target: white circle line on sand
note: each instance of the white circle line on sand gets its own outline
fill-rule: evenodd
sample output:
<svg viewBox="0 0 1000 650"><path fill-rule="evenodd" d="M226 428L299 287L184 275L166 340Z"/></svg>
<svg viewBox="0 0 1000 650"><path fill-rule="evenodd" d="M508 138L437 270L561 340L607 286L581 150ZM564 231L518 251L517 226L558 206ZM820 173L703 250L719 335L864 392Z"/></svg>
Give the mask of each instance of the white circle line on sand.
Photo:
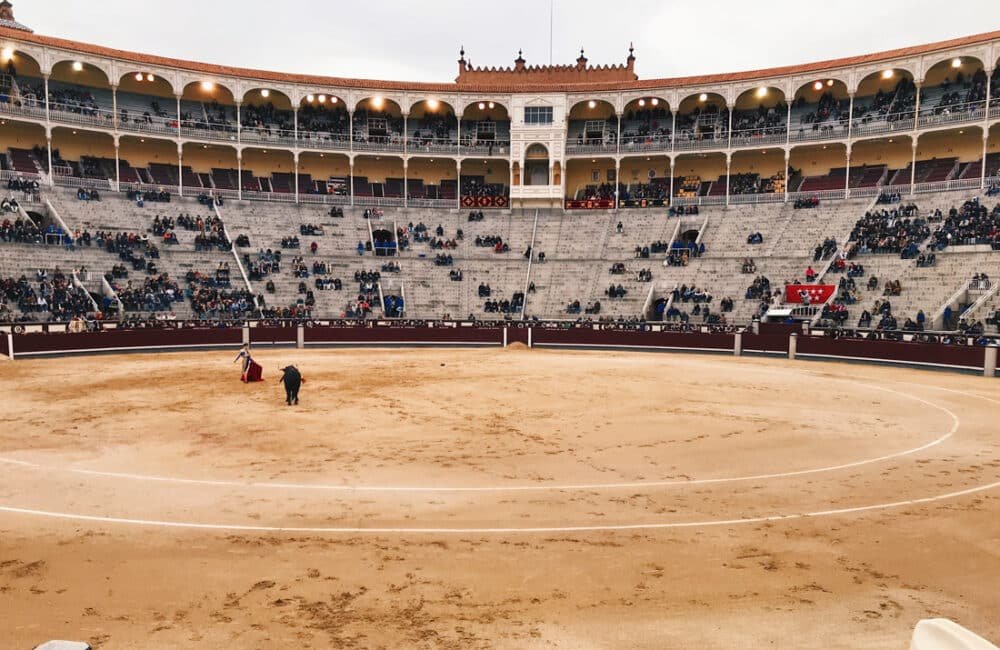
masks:
<svg viewBox="0 0 1000 650"><path fill-rule="evenodd" d="M353 534L521 534L595 532L613 532L740 525L843 515L891 509L937 502L988 491L1000 487L1000 480L993 483L935 496L878 504L820 511L722 520L712 520L685 522L609 525L559 526L537 527L428 528L412 527L294 527L206 523L137 519L65 513L5 506L0 506L0 512L75 521L108 524L124 524L133 526L237 532L272 533Z"/></svg>
<svg viewBox="0 0 1000 650"><path fill-rule="evenodd" d="M942 411L952 419L952 426L945 434L923 445L896 453L825 467L747 476L677 480L582 484L484 486L386 486L237 481L184 478L50 466L14 459L0 457L0 464L14 465L44 471L65 472L88 476L185 485L196 485L261 489L305 490L343 492L397 493L486 493L634 489L705 485L790 478L854 468L912 455L941 444L953 436L962 424L959 416L949 409L909 393L871 384L845 380L849 383L902 396ZM979 395L966 394L975 397Z"/></svg>

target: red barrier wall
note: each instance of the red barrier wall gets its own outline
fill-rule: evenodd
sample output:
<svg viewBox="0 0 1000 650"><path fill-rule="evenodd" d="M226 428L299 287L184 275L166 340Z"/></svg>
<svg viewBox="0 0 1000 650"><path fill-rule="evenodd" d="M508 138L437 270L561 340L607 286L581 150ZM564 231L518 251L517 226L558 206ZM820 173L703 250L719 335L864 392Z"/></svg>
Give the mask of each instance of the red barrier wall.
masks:
<svg viewBox="0 0 1000 650"><path fill-rule="evenodd" d="M100 332L70 333L36 333L14 334L13 338L15 355L38 353L65 353L81 351L107 351L152 348L163 348L193 346L220 346L239 345L242 341L242 333L240 329L221 328L209 329L190 328L192 329L159 329L111 330Z"/></svg>
<svg viewBox="0 0 1000 650"><path fill-rule="evenodd" d="M297 340L297 327L262 326L264 327L250 327L250 341L252 345L270 345L279 344L281 345L296 344Z"/></svg>
<svg viewBox="0 0 1000 650"><path fill-rule="evenodd" d="M733 351L734 338L732 334L684 333L674 332L655 332L616 330L603 330L581 327L569 329L533 328L532 333L533 344L540 346L621 346L655 348L705 349Z"/></svg>
<svg viewBox="0 0 1000 650"><path fill-rule="evenodd" d="M808 336L799 338L797 346L797 354L806 355L825 355L843 358L874 359L889 361L982 369L985 362L985 347L945 345L890 341L873 341L854 339L838 339Z"/></svg>
<svg viewBox="0 0 1000 650"><path fill-rule="evenodd" d="M742 347L744 351L757 352L774 352L787 353L789 344L789 335L785 334L753 334L748 332L743 334Z"/></svg>
<svg viewBox="0 0 1000 650"><path fill-rule="evenodd" d="M238 346L242 341L242 328L166 328L76 333L30 333L13 335L15 356L105 351L168 350L177 348ZM507 327L508 343L527 342L530 331L533 344L540 347L594 347L733 351L734 334L692 333L598 329L583 326L570 328L523 327L511 322ZM798 336L797 352L804 357L887 361L950 368L981 369L986 361L983 347L853 339L835 339L822 336ZM468 345L501 346L505 329L500 326L412 326L306 327L303 334L306 345L429 345ZM787 354L789 338L785 335L743 333L743 350ZM267 326L250 328L252 343L259 345L279 344L295 345L297 336L296 327ZM6 354L6 334L0 331L0 354Z"/></svg>
<svg viewBox="0 0 1000 650"><path fill-rule="evenodd" d="M364 327L306 327L304 333L305 345L332 345L417 344L439 345L483 344L502 345L503 328L465 327L394 327Z"/></svg>

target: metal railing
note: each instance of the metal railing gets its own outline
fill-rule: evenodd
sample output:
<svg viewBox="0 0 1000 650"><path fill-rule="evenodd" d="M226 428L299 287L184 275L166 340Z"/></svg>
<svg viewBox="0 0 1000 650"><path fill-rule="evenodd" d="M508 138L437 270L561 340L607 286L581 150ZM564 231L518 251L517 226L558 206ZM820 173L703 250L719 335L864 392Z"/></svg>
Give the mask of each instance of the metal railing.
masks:
<svg viewBox="0 0 1000 650"><path fill-rule="evenodd" d="M937 126L938 125L980 121L984 119L986 111L986 102L974 102L961 104L940 108L922 107L919 116L919 126Z"/></svg>
<svg viewBox="0 0 1000 650"><path fill-rule="evenodd" d="M246 143L280 144L294 147L297 141L293 130L270 129L259 127L248 127L244 126L241 130L239 136L240 141Z"/></svg>
<svg viewBox="0 0 1000 650"><path fill-rule="evenodd" d="M448 138L418 138L408 137L406 141L406 149L408 153L457 153L458 149L458 141Z"/></svg>
<svg viewBox="0 0 1000 650"><path fill-rule="evenodd" d="M26 103L16 104L12 102L0 103L0 114L20 116L44 120L46 116L46 113L44 104L30 104Z"/></svg>
<svg viewBox="0 0 1000 650"><path fill-rule="evenodd" d="M753 204L776 203L780 203L785 201L785 193L769 192L771 193L739 194L730 194L730 204Z"/></svg>
<svg viewBox="0 0 1000 650"><path fill-rule="evenodd" d="M776 144L784 144L787 139L787 131L783 129L780 133L776 132L767 132L756 129L741 131L732 131L731 146L736 147L740 147L751 146L752 147Z"/></svg>
<svg viewBox="0 0 1000 650"><path fill-rule="evenodd" d="M308 149L334 150L341 151L349 151L351 147L350 138L348 134L313 131L299 131L298 136L298 147Z"/></svg>
<svg viewBox="0 0 1000 650"><path fill-rule="evenodd" d="M236 142L238 135L236 125L212 123L203 121L191 120L186 120L181 123L179 131L179 137L189 136L198 139L203 139L230 142Z"/></svg>
<svg viewBox="0 0 1000 650"><path fill-rule="evenodd" d="M439 199L417 198L409 198L406 203L408 207L448 208L456 208L458 202L454 199Z"/></svg>
<svg viewBox="0 0 1000 650"><path fill-rule="evenodd" d="M82 107L74 104L56 103L49 103L51 120L77 125L95 126L99 128L114 129L116 120L113 111L107 109Z"/></svg>
<svg viewBox="0 0 1000 650"><path fill-rule="evenodd" d="M508 155L510 151L510 140L480 141L471 142L463 140L461 143L461 153L465 154L486 155L487 157L495 155Z"/></svg>
<svg viewBox="0 0 1000 650"><path fill-rule="evenodd" d="M848 129L846 124L838 124L834 127L813 129L811 125L803 125L797 130L790 131L788 140L791 142L810 142L828 140L838 140L847 139Z"/></svg>
<svg viewBox="0 0 1000 650"><path fill-rule="evenodd" d="M724 149L728 148L728 137L721 137L719 138L687 139L675 139L673 149L676 151L686 151L716 149Z"/></svg>
<svg viewBox="0 0 1000 650"><path fill-rule="evenodd" d="M626 153L639 152L643 153L650 152L666 152L672 150L672 137L668 135L658 135L656 136L627 136L622 138L621 143L621 152Z"/></svg>
<svg viewBox="0 0 1000 650"><path fill-rule="evenodd" d="M568 142L566 146L566 152L570 154L586 154L609 153L617 153L617 144L608 142L589 142L585 141L582 143L575 141L573 142Z"/></svg>
<svg viewBox="0 0 1000 650"><path fill-rule="evenodd" d="M979 188L981 184L980 178L972 178L968 179L956 179L944 181L919 183L915 184L913 189L914 193L922 193L946 191Z"/></svg>
<svg viewBox="0 0 1000 650"><path fill-rule="evenodd" d="M299 199L300 203L331 205L337 205L341 206L350 204L350 195L318 194L300 194Z"/></svg>
<svg viewBox="0 0 1000 650"><path fill-rule="evenodd" d="M352 149L356 151L391 152L404 152L404 141L398 136L363 140L355 138Z"/></svg>
<svg viewBox="0 0 1000 650"><path fill-rule="evenodd" d="M129 118L125 123L120 118L116 120L117 130L141 134L160 134L172 137L178 137L177 118L152 117L148 119L142 116Z"/></svg>
<svg viewBox="0 0 1000 650"><path fill-rule="evenodd" d="M801 199L808 199L815 198L821 200L832 200L845 199L847 194L847 189L835 189L833 190L823 190L812 192L794 192L788 194L788 200L793 201Z"/></svg>
<svg viewBox="0 0 1000 650"><path fill-rule="evenodd" d="M356 197L354 199L354 204L359 206L378 207L402 207L404 203L404 199L395 197Z"/></svg>
<svg viewBox="0 0 1000 650"><path fill-rule="evenodd" d="M896 114L886 117L871 118L867 117L855 118L852 130L853 137L865 137L873 135L914 131L916 119L912 110L902 114Z"/></svg>

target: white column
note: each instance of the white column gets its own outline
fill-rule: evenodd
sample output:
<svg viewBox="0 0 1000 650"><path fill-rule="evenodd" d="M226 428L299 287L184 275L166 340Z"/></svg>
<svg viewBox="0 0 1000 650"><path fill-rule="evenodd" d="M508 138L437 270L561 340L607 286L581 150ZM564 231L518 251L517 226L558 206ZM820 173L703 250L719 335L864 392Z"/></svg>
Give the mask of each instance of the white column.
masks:
<svg viewBox="0 0 1000 650"><path fill-rule="evenodd" d="M988 150L988 137L989 133L987 128L983 133L983 149L981 169L981 181L980 188L985 189L986 166L986 161Z"/></svg>
<svg viewBox="0 0 1000 650"><path fill-rule="evenodd" d="M795 360L797 355L798 333L791 333L789 338L788 353L788 360Z"/></svg>
<svg viewBox="0 0 1000 650"><path fill-rule="evenodd" d="M619 155L621 154L621 149L622 115L620 112L616 112L617 120L616 146L616 150Z"/></svg>
<svg viewBox="0 0 1000 650"><path fill-rule="evenodd" d="M675 107L675 109L671 111L672 122L671 133L671 145L670 150L673 151L675 146L676 138L676 115L677 111ZM672 166L674 161L671 161Z"/></svg>
<svg viewBox="0 0 1000 650"><path fill-rule="evenodd" d="M742 356L742 332L737 332L734 336L734 356Z"/></svg>
<svg viewBox="0 0 1000 650"><path fill-rule="evenodd" d="M182 118L181 103L182 94L176 94L177 120L177 136L180 137L181 129Z"/></svg>
<svg viewBox="0 0 1000 650"><path fill-rule="evenodd" d="M404 126L403 133L403 150L404 156L408 151L408 113L405 112L402 114Z"/></svg>
<svg viewBox="0 0 1000 650"><path fill-rule="evenodd" d="M119 139L116 135L114 138L115 160L115 182L116 190L120 192L121 191L120 182L120 144Z"/></svg>
<svg viewBox="0 0 1000 650"><path fill-rule="evenodd" d="M849 198L850 178L851 159L851 155L852 147L849 141L846 146L846 170L845 177L846 175L845 184L845 197Z"/></svg>
<svg viewBox="0 0 1000 650"><path fill-rule="evenodd" d="M50 186L54 187L55 183L54 181L55 175L53 167L52 144L52 137L50 128L46 126L46 135L47 151L49 175Z"/></svg>
<svg viewBox="0 0 1000 650"><path fill-rule="evenodd" d="M669 204L672 205L674 194L675 160L671 156L670 161L670 171L669 188L670 195L669 200Z"/></svg>
<svg viewBox="0 0 1000 650"><path fill-rule="evenodd" d="M403 188L403 202L404 207L408 207L408 161L405 157L403 160L403 179L404 183Z"/></svg>
<svg viewBox="0 0 1000 650"><path fill-rule="evenodd" d="M733 117L734 107L729 107L728 114L728 129L727 133L728 137L728 141L727 148L731 149L732 145L732 139ZM727 204L728 202L728 191L727 193Z"/></svg>
<svg viewBox="0 0 1000 650"><path fill-rule="evenodd" d="M996 373L998 353L998 347L995 343L985 348L984 372L984 376L991 379Z"/></svg>
<svg viewBox="0 0 1000 650"><path fill-rule="evenodd" d="M298 126L297 122L298 114L298 107L293 108L293 135L294 145L297 149L299 145L298 140Z"/></svg>
<svg viewBox="0 0 1000 650"><path fill-rule="evenodd" d="M349 150L353 151L353 115L354 111L348 111L349 115L349 141L348 146ZM353 204L353 188L352 190L352 206ZM350 165L353 167L353 160Z"/></svg>
<svg viewBox="0 0 1000 650"><path fill-rule="evenodd" d="M241 143L241 135L242 131L241 124L241 102L237 101L235 104L236 109L237 131L237 143Z"/></svg>
<svg viewBox="0 0 1000 650"><path fill-rule="evenodd" d="M731 174L731 158L732 154L728 151L726 154L726 200L725 202L728 207L730 202Z"/></svg>
<svg viewBox="0 0 1000 650"><path fill-rule="evenodd" d="M790 180L790 150L786 148L785 152L784 193L784 197L783 202L787 203L788 199Z"/></svg>
<svg viewBox="0 0 1000 650"><path fill-rule="evenodd" d="M237 153L237 161L238 169L237 167L238 177L238 199L242 201L242 150L238 148Z"/></svg>
<svg viewBox="0 0 1000 650"><path fill-rule="evenodd" d="M987 146L989 131L989 117L991 97L992 68L985 71L987 76L986 97L984 108L983 135L984 140L983 147L983 155L981 169L981 189L985 189L986 166Z"/></svg>
<svg viewBox="0 0 1000 650"><path fill-rule="evenodd" d="M299 151L293 151L294 179L294 191L295 203L298 204L299 202Z"/></svg>
<svg viewBox="0 0 1000 650"><path fill-rule="evenodd" d="M49 74L43 74L44 90L45 111L45 115L46 123L50 123L50 113L49 90Z"/></svg>
<svg viewBox="0 0 1000 650"><path fill-rule="evenodd" d="M457 179L457 186L456 195L457 208L461 209L461 163L462 163L461 159L456 159Z"/></svg>
<svg viewBox="0 0 1000 650"><path fill-rule="evenodd" d="M112 128L117 131L119 118L117 106L117 87L116 83L111 85L113 105L112 114Z"/></svg>
<svg viewBox="0 0 1000 650"><path fill-rule="evenodd" d="M354 187L353 183L354 175L354 162L353 158L349 158L349 177L350 205L354 206L355 199L354 194Z"/></svg>
<svg viewBox="0 0 1000 650"><path fill-rule="evenodd" d="M619 210L620 200L620 158L616 158L615 161L616 168L615 181L615 204L614 209L616 212ZM619 121L619 137L620 135L620 119Z"/></svg>
<svg viewBox="0 0 1000 650"><path fill-rule="evenodd" d="M853 132L853 122L854 94L853 92L849 94L849 111L848 128L848 132L847 137L850 142Z"/></svg>
<svg viewBox="0 0 1000 650"><path fill-rule="evenodd" d="M179 196L184 197L183 188L183 146L180 144L178 144L178 186Z"/></svg>
<svg viewBox="0 0 1000 650"><path fill-rule="evenodd" d="M462 115L456 115L457 123L457 148L456 150L458 155L461 156L461 127Z"/></svg>
<svg viewBox="0 0 1000 650"><path fill-rule="evenodd" d="M916 156L918 144L917 137L915 133L912 145L911 174L910 193L911 197L914 193L915 187Z"/></svg>
<svg viewBox="0 0 1000 650"><path fill-rule="evenodd" d="M921 94L921 83L915 81L916 91L915 113L914 118L914 130L919 126L920 116Z"/></svg>
<svg viewBox="0 0 1000 650"><path fill-rule="evenodd" d="M786 125L786 144L790 143L791 122L792 108L792 102L785 101L788 107ZM794 94L793 97L794 100Z"/></svg>

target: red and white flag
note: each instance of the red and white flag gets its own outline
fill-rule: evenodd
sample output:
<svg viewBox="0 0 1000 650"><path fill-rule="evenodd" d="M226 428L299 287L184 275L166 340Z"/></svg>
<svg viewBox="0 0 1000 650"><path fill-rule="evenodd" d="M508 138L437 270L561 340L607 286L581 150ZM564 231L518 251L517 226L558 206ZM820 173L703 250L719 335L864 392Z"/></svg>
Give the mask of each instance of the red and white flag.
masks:
<svg viewBox="0 0 1000 650"><path fill-rule="evenodd" d="M836 293L837 285L791 284L786 286L786 295L785 299L786 303L795 304L799 304L803 303L802 292L808 295L810 304L820 304L824 303Z"/></svg>

